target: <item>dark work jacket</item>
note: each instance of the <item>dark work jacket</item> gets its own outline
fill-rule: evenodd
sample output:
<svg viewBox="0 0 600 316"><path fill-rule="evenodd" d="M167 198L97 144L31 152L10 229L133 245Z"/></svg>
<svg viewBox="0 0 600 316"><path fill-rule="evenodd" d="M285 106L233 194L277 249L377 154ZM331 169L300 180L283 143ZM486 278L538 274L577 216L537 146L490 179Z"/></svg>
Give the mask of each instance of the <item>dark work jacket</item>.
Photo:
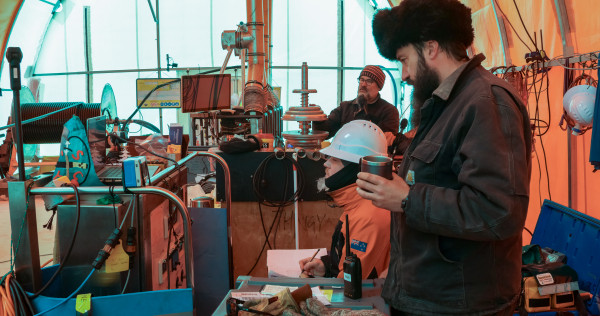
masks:
<svg viewBox="0 0 600 316"><path fill-rule="evenodd" d="M391 132L395 135L399 130L399 113L396 107L378 96L377 100L374 103L366 105L364 108L360 107L356 99L349 101L341 102L339 106L332 110L326 121L313 122L313 129L323 131L329 132L329 137L333 137L343 125L351 121L360 119L373 122L381 128L383 132Z"/></svg>
<svg viewBox="0 0 600 316"><path fill-rule="evenodd" d="M487 315L510 307L519 296L521 281L521 236L528 209L531 163L531 130L527 110L510 84L494 76L480 65L484 55L477 55L444 80L422 107L420 124L413 141L405 153L399 174L411 186L404 213L392 213L391 236L391 262L382 295L390 305L399 310L422 315Z"/></svg>

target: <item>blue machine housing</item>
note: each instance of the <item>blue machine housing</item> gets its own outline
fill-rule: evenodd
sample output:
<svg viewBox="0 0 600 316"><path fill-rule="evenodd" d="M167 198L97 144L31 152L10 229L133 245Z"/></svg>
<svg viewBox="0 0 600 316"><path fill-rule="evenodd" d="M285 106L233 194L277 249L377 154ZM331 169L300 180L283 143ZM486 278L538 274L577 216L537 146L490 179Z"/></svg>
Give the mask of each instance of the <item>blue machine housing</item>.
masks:
<svg viewBox="0 0 600 316"><path fill-rule="evenodd" d="M138 156L136 157L131 157L124 160L122 165L123 171L123 187L140 187L149 185L150 181L149 173L147 164L145 156Z"/></svg>

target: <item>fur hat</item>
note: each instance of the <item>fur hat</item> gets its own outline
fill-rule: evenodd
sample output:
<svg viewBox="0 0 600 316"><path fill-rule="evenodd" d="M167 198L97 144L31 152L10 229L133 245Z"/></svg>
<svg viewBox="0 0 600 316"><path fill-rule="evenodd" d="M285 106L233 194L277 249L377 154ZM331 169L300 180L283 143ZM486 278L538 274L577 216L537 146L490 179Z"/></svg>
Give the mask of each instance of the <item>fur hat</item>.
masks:
<svg viewBox="0 0 600 316"><path fill-rule="evenodd" d="M447 49L455 45L460 45L459 50L464 51L472 44L474 37L474 31L472 27L471 9L467 7L457 0L403 0L398 6L388 9L379 10L374 16L372 28L375 42L381 55L390 60L396 60L396 50L410 44L416 44L431 40L435 40L443 47Z"/></svg>

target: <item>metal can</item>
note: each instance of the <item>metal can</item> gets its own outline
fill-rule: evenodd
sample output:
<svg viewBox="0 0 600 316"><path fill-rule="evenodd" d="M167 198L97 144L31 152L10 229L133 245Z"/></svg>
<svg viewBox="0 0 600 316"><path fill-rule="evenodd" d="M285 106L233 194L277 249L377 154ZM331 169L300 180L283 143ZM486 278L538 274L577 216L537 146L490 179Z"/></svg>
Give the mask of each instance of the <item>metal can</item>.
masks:
<svg viewBox="0 0 600 316"><path fill-rule="evenodd" d="M206 196L201 196L191 200L191 207L196 208L214 208L214 201L212 197Z"/></svg>
<svg viewBox="0 0 600 316"><path fill-rule="evenodd" d="M386 156L372 155L374 156L365 156L360 159L360 164L361 172L365 172L378 175L390 180L392 180L392 159Z"/></svg>

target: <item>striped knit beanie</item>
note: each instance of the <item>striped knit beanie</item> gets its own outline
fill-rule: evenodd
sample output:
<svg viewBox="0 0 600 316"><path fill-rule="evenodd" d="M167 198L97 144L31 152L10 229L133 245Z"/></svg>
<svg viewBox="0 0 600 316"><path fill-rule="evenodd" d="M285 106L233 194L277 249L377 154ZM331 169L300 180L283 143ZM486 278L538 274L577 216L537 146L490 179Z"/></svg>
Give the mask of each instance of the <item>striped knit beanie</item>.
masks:
<svg viewBox="0 0 600 316"><path fill-rule="evenodd" d="M364 76L366 76L370 78L376 82L380 89L382 89L385 82L385 75L379 66L372 65L368 65L364 67L364 68L361 72L359 77Z"/></svg>

